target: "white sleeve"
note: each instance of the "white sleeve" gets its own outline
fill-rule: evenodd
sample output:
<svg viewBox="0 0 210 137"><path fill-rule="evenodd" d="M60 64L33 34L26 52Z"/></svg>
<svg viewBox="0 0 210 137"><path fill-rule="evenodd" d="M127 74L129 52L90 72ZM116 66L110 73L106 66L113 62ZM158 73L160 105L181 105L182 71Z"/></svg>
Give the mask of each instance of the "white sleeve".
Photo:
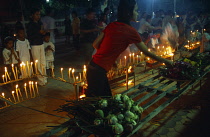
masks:
<svg viewBox="0 0 210 137"><path fill-rule="evenodd" d="M51 41L51 47L53 50L54 51L55 51L55 47L53 43Z"/></svg>
<svg viewBox="0 0 210 137"><path fill-rule="evenodd" d="M16 47L15 51L20 51L20 45L18 44L18 40L16 43Z"/></svg>
<svg viewBox="0 0 210 137"><path fill-rule="evenodd" d="M3 57L6 62L10 60L9 52L8 52L5 50L3 50Z"/></svg>

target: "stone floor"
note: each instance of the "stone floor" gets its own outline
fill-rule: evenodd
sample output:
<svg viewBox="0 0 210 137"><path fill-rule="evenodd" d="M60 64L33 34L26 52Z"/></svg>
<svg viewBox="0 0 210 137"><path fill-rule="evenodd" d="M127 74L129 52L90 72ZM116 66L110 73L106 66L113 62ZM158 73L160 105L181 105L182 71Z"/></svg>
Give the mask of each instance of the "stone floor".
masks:
<svg viewBox="0 0 210 137"><path fill-rule="evenodd" d="M58 113L55 111L60 105L64 104L66 100L74 97L74 90L73 86L53 79L48 79L48 84L44 87L39 87L39 89L41 96L22 102L17 105L6 108L0 110L0 137L37 137L43 134L57 126L67 121L67 117L65 113ZM141 128L141 130L132 137L210 137L210 128L209 124L210 120L209 116L210 114L210 90L209 92L210 86L210 78L209 76L202 89L198 91L191 91L187 93L170 105L159 114ZM78 70L82 68L83 64L83 60L82 56L78 56L70 45L66 45L61 41L64 39L58 39L56 45L56 52L55 65L57 70L56 75L59 76L60 74L58 69L63 66L65 71L68 67L73 67ZM0 88L1 92L5 92L7 95L7 88Z"/></svg>

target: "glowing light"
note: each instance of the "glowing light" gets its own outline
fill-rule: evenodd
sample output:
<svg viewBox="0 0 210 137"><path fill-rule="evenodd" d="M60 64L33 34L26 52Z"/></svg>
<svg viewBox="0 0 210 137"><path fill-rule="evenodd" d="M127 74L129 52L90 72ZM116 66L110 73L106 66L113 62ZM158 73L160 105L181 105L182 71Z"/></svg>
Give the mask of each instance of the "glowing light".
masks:
<svg viewBox="0 0 210 137"><path fill-rule="evenodd" d="M79 98L82 99L80 98L85 98L87 96L84 94L82 95L80 95Z"/></svg>

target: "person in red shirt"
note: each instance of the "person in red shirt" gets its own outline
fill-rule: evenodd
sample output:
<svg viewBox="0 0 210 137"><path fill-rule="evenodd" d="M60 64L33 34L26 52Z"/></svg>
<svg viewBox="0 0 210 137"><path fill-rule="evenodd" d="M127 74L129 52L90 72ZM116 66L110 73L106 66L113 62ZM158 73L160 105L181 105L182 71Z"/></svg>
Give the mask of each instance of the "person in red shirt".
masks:
<svg viewBox="0 0 210 137"><path fill-rule="evenodd" d="M118 8L118 21L109 24L104 30L96 39L93 44L93 47L98 50L97 51L95 55L93 57L88 66L87 74L87 78L88 88L86 92L86 96L89 97L98 96L103 97L112 96L111 90L109 85L107 76L106 74L111 68L120 54L127 48L129 44L131 44L135 43L135 44L145 55L150 57L160 62L163 62L168 65L172 65L172 62L166 59L159 57L154 54L150 52L149 52L147 47L142 41L139 34L134 28L130 26L130 21L132 20L136 20L138 15L137 10L138 8L135 0L120 0L120 2Z"/></svg>

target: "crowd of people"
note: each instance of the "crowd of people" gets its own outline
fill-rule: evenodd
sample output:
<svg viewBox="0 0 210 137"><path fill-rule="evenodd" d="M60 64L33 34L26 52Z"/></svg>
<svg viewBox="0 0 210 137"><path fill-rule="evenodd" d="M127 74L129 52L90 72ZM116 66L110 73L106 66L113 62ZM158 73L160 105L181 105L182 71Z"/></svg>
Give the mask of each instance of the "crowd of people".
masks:
<svg viewBox="0 0 210 137"><path fill-rule="evenodd" d="M64 22L65 28L66 44L73 46L78 56L80 55L84 57L85 64L89 63L96 67L97 59L95 58L101 58L104 51L100 51L99 45L104 43L104 39L106 38L108 43L104 44L110 44L109 39L118 43L116 39L123 43L124 39L118 39L123 36L132 39L134 45L142 41L148 48L155 49L156 45L162 43L169 43L173 48L184 45L189 38L192 31L198 31L203 33L202 39L206 44L205 51L210 51L209 42L210 38L209 31L210 18L209 14L201 12L198 15L191 11L177 15L171 11L164 12L163 10L156 11L154 15L150 15L145 12L141 13L136 19L126 18L127 10L122 11L118 8L118 19L110 19L111 12L108 6L96 19L96 12L92 9L88 9L84 18L79 18L77 11L72 11L71 16L66 16ZM52 10L46 10L46 15L41 18L39 9L34 9L31 13L31 19L25 28L20 22L17 22L15 27L17 36L15 37L8 37L4 38L4 45L5 47L3 51L4 64L9 68L13 64L17 66L21 62L29 62L38 60L38 73L42 75L37 76L39 85L46 85L47 79L44 75L54 67L55 37L54 33L55 27L55 19L52 18L53 14ZM126 35L122 32L118 33L119 32L111 32L122 36L114 36L110 38L112 34L106 35L106 33L110 33L110 30L121 26L121 28L128 29L128 34L132 31L120 23L124 23L134 27L140 37L137 37L137 34L130 35ZM105 69L110 63L102 59L104 62L98 66L100 67L106 64L102 70L106 72L110 69L109 68ZM157 60L162 60L148 53L141 48L137 48L143 50L147 55L151 56ZM104 50L110 50L110 52L114 52L118 53L115 49L111 50L105 48ZM123 48L118 50L120 51L118 56L123 52L124 48ZM132 44L128 39L127 43ZM114 56L110 54L110 59ZM22 73L21 77L26 77ZM121 14L119 14L120 10ZM118 22L111 22L116 21Z"/></svg>

